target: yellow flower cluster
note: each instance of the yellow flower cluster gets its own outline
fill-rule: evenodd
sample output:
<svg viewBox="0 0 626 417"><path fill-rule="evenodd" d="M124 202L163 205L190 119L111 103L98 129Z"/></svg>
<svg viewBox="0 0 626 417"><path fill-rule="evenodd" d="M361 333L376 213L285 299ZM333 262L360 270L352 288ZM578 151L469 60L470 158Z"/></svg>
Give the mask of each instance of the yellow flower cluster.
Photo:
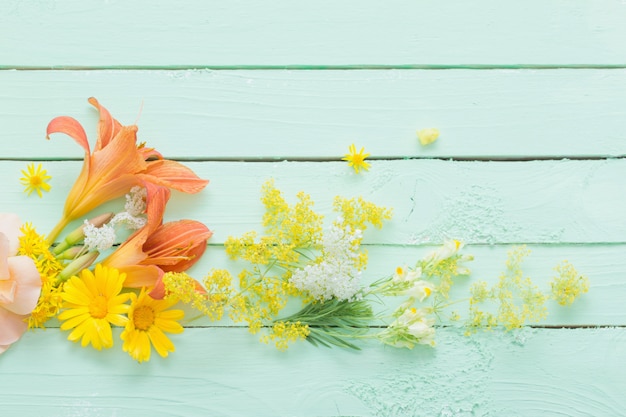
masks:
<svg viewBox="0 0 626 417"><path fill-rule="evenodd" d="M255 266L252 271L244 270L239 274L241 293L237 296L241 299L237 301L241 310L232 312L230 316L233 320L238 321L243 320L247 322L251 333L255 334L260 330L264 323L273 320L287 304L289 296L300 295L296 289L288 281L289 272L285 271L282 275L277 274L273 275L269 273L261 273Z"/></svg>
<svg viewBox="0 0 626 417"><path fill-rule="evenodd" d="M121 291L127 275L114 268L107 268L98 263L93 272L88 269L83 269L78 276L72 276L62 286L63 311L57 316L61 322L60 330L69 330L68 340L81 343L84 348L89 345L98 350L112 347L114 343L111 325L125 328L120 336L123 341L123 350L138 362L149 361L153 347L160 356L165 357L174 350L174 345L165 333L182 333L184 328L176 321L183 319L184 311L176 309L170 309L178 300L158 300L151 298L145 287L138 294Z"/></svg>
<svg viewBox="0 0 626 417"><path fill-rule="evenodd" d="M251 333L257 333L263 327L269 325L273 326L264 341L275 341L278 349L285 349L290 342L307 337L309 333L307 323L294 321L284 322L276 319L291 297L298 297L305 302L311 301L305 290L299 290L290 280L295 272L318 263L329 256L324 247L323 216L313 211L313 202L309 194L298 192L296 204L290 205L271 180L263 184L261 200L265 208L262 224L267 234L260 236L252 230L239 237L229 237L225 242L225 251L232 260L242 259L252 264L238 274L238 286L233 285L230 273L224 270L211 271L204 281L204 290L199 292L193 279L183 274L167 273L163 280L169 297L175 297L191 305L212 320L220 320L228 310L228 316L235 322L246 322ZM383 222L391 217L391 210L379 207L360 198L347 199L338 197L333 204L340 217L334 224L342 230L359 231L353 245L356 264L360 270L366 265L367 255L359 250L361 231L365 229L368 223L380 228Z"/></svg>
<svg viewBox="0 0 626 417"><path fill-rule="evenodd" d="M283 244L287 244L292 248L304 248L317 242L322 234L322 226L323 216L314 212L312 208L314 204L309 195L303 192L298 192L297 197L298 201L292 208L284 199L281 192L275 186L273 180L268 180L262 187L262 201L265 207L265 213L263 217L263 225L268 233L274 240Z"/></svg>
<svg viewBox="0 0 626 417"><path fill-rule="evenodd" d="M555 269L558 274L551 282L552 297L562 306L570 305L581 295L589 290L589 281L587 277L578 273L574 267L569 262L565 261L555 268Z"/></svg>
<svg viewBox="0 0 626 417"><path fill-rule="evenodd" d="M531 251L524 246L519 246L510 251L506 263L507 270L501 274L497 283L489 290L485 282L480 281L471 285L470 312L470 318L468 324L468 334L480 328L490 329L499 325L508 330L521 327L527 322L537 322L547 317L547 310L545 304L548 298L529 278L523 276L522 264L524 259ZM481 310L477 304L492 301L498 304L496 314Z"/></svg>
<svg viewBox="0 0 626 417"><path fill-rule="evenodd" d="M61 296L61 289L55 285L58 274L63 270L64 266L50 251L50 246L45 237L37 233L35 229L31 223L26 223L21 226L20 231L18 254L30 257L34 262L40 274L42 282L41 294L36 307L31 313L28 322L30 328L44 328L46 322L60 312L63 302Z"/></svg>
<svg viewBox="0 0 626 417"><path fill-rule="evenodd" d="M309 326L300 322L293 322L277 321L270 329L268 334L262 337L261 339L264 343L268 343L274 340L276 348L282 351L286 350L290 343L300 340L305 340L310 333Z"/></svg>
<svg viewBox="0 0 626 417"><path fill-rule="evenodd" d="M359 230L364 231L367 227L368 223L379 229L383 226L383 221L391 219L392 215L392 211L390 208L380 207L370 202L365 200L361 197L355 198L346 198L337 196L334 201L333 206L335 211L341 214L343 227L348 226L353 230Z"/></svg>

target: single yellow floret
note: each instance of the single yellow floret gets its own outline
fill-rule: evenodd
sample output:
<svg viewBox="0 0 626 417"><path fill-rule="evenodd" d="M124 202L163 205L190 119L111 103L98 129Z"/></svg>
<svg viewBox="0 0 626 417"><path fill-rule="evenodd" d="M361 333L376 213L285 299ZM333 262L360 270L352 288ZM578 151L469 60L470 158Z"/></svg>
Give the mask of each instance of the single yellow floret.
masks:
<svg viewBox="0 0 626 417"><path fill-rule="evenodd" d="M417 133L419 141L420 141L421 145L428 145L434 142L438 139L440 133L438 129L434 128L426 128L428 129L423 129L418 131Z"/></svg>
<svg viewBox="0 0 626 417"><path fill-rule="evenodd" d="M27 166L27 170L20 170L24 176L20 178L20 182L25 186L25 191L29 196L34 191L36 191L39 197L42 197L42 190L48 192L52 187L46 182L53 177L47 175L47 171L42 169L42 165L38 164L36 168L34 163L32 163Z"/></svg>
<svg viewBox="0 0 626 417"><path fill-rule="evenodd" d="M341 159L348 162L348 166L353 167L356 173L359 173L359 169L369 170L370 164L364 161L366 160L364 159L371 155L368 153L364 153L363 154L364 150L363 146L357 154L355 144L352 144L349 148L349 153L345 155L345 157Z"/></svg>

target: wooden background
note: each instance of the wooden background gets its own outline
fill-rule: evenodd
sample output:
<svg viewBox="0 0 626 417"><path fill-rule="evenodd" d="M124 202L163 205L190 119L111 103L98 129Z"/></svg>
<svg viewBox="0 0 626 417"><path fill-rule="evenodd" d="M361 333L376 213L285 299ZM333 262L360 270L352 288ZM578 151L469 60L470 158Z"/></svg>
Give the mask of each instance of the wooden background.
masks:
<svg viewBox="0 0 626 417"><path fill-rule="evenodd" d="M103 353L69 343L57 328L29 333L0 358L0 402L3 416L614 416L626 415L626 223L625 219L626 131L626 0L393 0L239 1L3 0L0 5L0 159L2 211L14 212L47 232L59 217L66 194L81 166L82 150L66 137L44 140L46 123L57 115L70 115L82 121L93 141L98 114L85 101L95 95L123 124L138 122L140 138L169 158L182 160L212 183L195 197L174 193L165 218L196 218L215 231L204 260L190 271L199 278L212 267L233 267L223 253L223 239L260 226L259 186L270 177L290 197L301 189L311 194L320 212L330 214L333 195L362 196L379 204L395 207L395 218L381 231L365 235L371 257L365 280L386 276L398 265L413 262L448 237L464 239L475 258L471 280L495 281L513 244L527 244L532 251L524 270L545 288L555 265L566 258L591 279L590 292L571 308L550 307L550 317L540 325L509 334L496 331L467 338L456 328L438 328L436 350L421 346L409 352L366 343L362 352L317 348L302 342L283 353L261 343L245 329L220 322L210 326L189 324L184 334L173 338L178 350L166 360L156 357L141 366L121 351L121 343ZM28 161L41 161L52 176L53 191L42 199L25 196L17 179ZM352 142L372 153L372 170L357 176L340 159ZM414 131L433 126L441 130L441 139L430 147L420 147Z"/></svg>

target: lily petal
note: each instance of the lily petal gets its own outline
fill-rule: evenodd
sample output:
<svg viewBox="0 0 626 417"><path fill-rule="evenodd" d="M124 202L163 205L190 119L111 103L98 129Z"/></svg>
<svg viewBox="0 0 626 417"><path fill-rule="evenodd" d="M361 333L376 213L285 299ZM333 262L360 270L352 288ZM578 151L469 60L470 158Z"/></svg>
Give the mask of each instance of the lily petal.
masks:
<svg viewBox="0 0 626 417"><path fill-rule="evenodd" d="M161 225L165 207L170 195L170 191L166 188L149 183L144 184L147 190L146 205L147 222L145 226L133 234L102 262L103 266L113 267L123 271L127 268L134 266L141 266L141 268L124 271L128 274L124 286L153 286L158 278L164 272L154 265L146 269L145 259L149 256L143 251L143 246L150 234ZM159 272L155 273L156 268Z"/></svg>
<svg viewBox="0 0 626 417"><path fill-rule="evenodd" d="M57 133L63 133L74 139L85 151L87 155L90 153L90 149L86 133L81 124L74 118L67 116L61 116L54 119L48 124L46 138L50 140L50 134Z"/></svg>
<svg viewBox="0 0 626 417"><path fill-rule="evenodd" d="M124 287L135 288L150 287L154 287L156 284L162 277L164 273L160 268L154 265L128 265L119 267L120 272L126 273L126 278L124 282Z"/></svg>
<svg viewBox="0 0 626 417"><path fill-rule="evenodd" d="M200 259L206 249L206 243L213 233L203 224L197 221L189 220L181 220L166 223L161 226L150 235L143 246L143 250L148 254L148 262L159 265L166 272L170 271L181 272L187 270Z"/></svg>
<svg viewBox="0 0 626 417"><path fill-rule="evenodd" d="M135 173L144 169L146 165L135 145L136 127L132 126L123 128L112 142L105 148L95 151L93 155L87 156L85 161L90 160L87 165L89 169L86 176L83 172L68 195L65 208L65 216L69 219L75 219L87 213L103 203L124 195L132 186L137 185L139 181Z"/></svg>
<svg viewBox="0 0 626 417"><path fill-rule="evenodd" d="M189 168L175 161L168 160L164 160L149 161L146 171L140 174L145 180L187 193L196 193L205 188L209 181L200 178Z"/></svg>
<svg viewBox="0 0 626 417"><path fill-rule="evenodd" d="M100 105L97 99L91 96L87 101L91 104L100 112L100 118L98 126L98 136L95 151L102 149L108 145L119 132L122 128L121 123L114 119L106 108Z"/></svg>

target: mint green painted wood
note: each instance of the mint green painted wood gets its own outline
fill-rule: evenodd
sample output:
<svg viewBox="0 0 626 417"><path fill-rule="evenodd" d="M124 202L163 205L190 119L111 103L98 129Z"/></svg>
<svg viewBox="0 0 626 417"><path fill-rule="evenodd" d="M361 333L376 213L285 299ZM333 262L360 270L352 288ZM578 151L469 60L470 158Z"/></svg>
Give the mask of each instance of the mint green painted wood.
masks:
<svg viewBox="0 0 626 417"><path fill-rule="evenodd" d="M473 2L462 0L428 1L397 0L382 2L355 0L336 2L327 0L305 1L274 0L270 2L193 0L185 2L185 8L174 2L161 0L126 2L90 0L26 2L18 0L7 0L0 7L0 64L4 67L78 67L157 66L161 67L262 65L275 66L300 65L318 67L333 65L512 65L626 65L626 55L621 41L626 38L626 4L619 0L554 0L547 2L543 0L484 0Z"/></svg>
<svg viewBox="0 0 626 417"><path fill-rule="evenodd" d="M278 352L268 346L261 346L242 329L188 329L176 338L177 350L166 360L157 357L147 364L136 364L122 352L119 343L108 351L99 352L83 349L65 340L61 332L51 329L44 332L30 333L3 356L0 362L0 398L5 415L38 416L202 416L396 416L417 415L470 416L509 415L533 417L538 415L597 416L620 416L626 407L624 378L626 333L625 329L526 330L517 334L486 333L467 338L450 329L438 329L438 348L419 347L413 350L395 350L372 345L359 352L313 348L307 345L295 346L287 352Z"/></svg>
<svg viewBox="0 0 626 417"><path fill-rule="evenodd" d="M439 244L446 238L458 238L470 243L623 243L626 232L622 199L626 186L620 179L626 177L626 159L608 160L504 162L461 162L434 160L373 161L370 171L357 175L343 162L289 162L267 163L239 162L191 162L187 164L201 177L211 181L205 190L197 195L173 194L165 219L192 218L205 222L215 233L211 242L220 244L230 235L236 236L253 229L260 230L264 209L260 201L262 183L272 178L288 200L295 203L295 195L302 190L310 194L316 203L316 210L325 215L329 222L336 216L332 211L333 196L355 197L360 195L377 204L393 208L395 220L382 230L371 230L364 240L368 243L399 244ZM39 200L36 196L26 197L17 179L25 163L8 161L3 163L3 176L12 180L0 183L4 211L20 212L24 221L34 221L42 232L51 230L61 216L64 199L81 167L81 162L46 162L45 167L53 177L54 197ZM123 205L108 205L107 210L122 211Z"/></svg>
<svg viewBox="0 0 626 417"><path fill-rule="evenodd" d="M528 325L547 326L623 326L626 322L626 310L623 305L626 294L626 244L616 245L526 245L531 252L523 264L524 277L530 277L537 287L545 293L550 293L550 282L556 274L553 268L565 261L570 262L580 273L590 278L590 290L571 306L564 307L551 300L545 304L549 315L545 319ZM512 245L467 245L462 252L474 256L474 260L465 264L471 271L471 275L456 278L449 299L460 301L443 315L447 325L463 326L468 317L469 306L467 301L470 286L477 281L485 281L490 286L495 285L506 268L507 254L516 246ZM411 266L435 248L430 246L393 246L367 245L368 263L360 282L365 286L379 279L390 276L397 266ZM190 275L201 281L213 269L228 269L234 277L234 285L238 284L237 275L243 268L251 266L243 261L234 261L229 258L221 245L210 245L204 257L189 271ZM227 318L215 323L200 316L196 310L185 307L184 326L189 328L206 326L219 327L243 326L243 323L234 323ZM384 304L375 302L372 306L376 313L388 315L406 299L402 297L388 298ZM299 310L302 306L299 301L294 301L282 312L284 317ZM461 318L455 323L447 321L448 316L454 310ZM58 327L58 321L47 322L46 327ZM373 325L383 324L376 321ZM259 337L251 336L255 341ZM483 304L483 309L490 308Z"/></svg>
<svg viewBox="0 0 626 417"><path fill-rule="evenodd" d="M487 71L465 70L433 71L396 70L392 71L0 71L0 124L3 128L0 158L61 158L82 156L81 150L71 141L59 136L50 144L44 142L45 128L52 118L62 114L71 115L83 123L94 144L97 114L87 102L88 96L96 96L123 124L139 124L139 137L171 158L322 158L339 160L352 142L365 149L375 158L429 157L486 158L578 157L622 156L626 154L626 70L499 70ZM416 130L435 126L441 130L441 140L426 148L418 144Z"/></svg>
<svg viewBox="0 0 626 417"><path fill-rule="evenodd" d="M437 349L397 350L370 343L360 352L314 348L302 342L284 353L258 343L257 337L229 322L187 321L185 334L173 337L178 350L166 360L157 357L139 366L122 351L119 339L114 349L100 353L71 344L57 327L30 333L0 357L0 402L3 416L164 416L174 415L283 416L620 416L626 411L625 388L626 263L624 199L625 160L625 155L626 4L623 0L433 1L254 2L190 0L183 7L174 1L5 1L0 2L0 68L73 68L77 71L0 71L0 193L3 211L14 211L46 232L62 211L63 199L80 168L81 150L68 138L43 139L47 121L61 114L73 115L93 133L97 116L85 100L94 94L124 123L139 122L140 137L170 157L197 160L188 164L212 184L196 197L174 193L165 219L198 218L216 231L206 255L190 272L199 279L211 268L226 267L235 271L242 266L227 259L221 244L227 236L259 227L262 210L258 197L261 183L271 176L291 200L299 189L311 193L319 210L330 218L333 195L358 195L395 208L395 218L381 231L366 231L370 262L363 281L369 282L419 258L446 237L464 238L475 257L470 278L462 278L453 297L463 297L476 279L496 282L512 243L530 243L531 252L523 271L545 289L557 263L566 258L591 279L591 291L570 309L548 304L550 315L542 326L507 334L497 331L465 338L457 328L438 328ZM53 192L42 199L25 197L17 180L27 161L40 158L53 177ZM357 176L339 159L353 142L376 158L370 171ZM415 130L433 126L442 130L441 140L429 148L418 146ZM457 159L503 159L499 162L462 162ZM174 71L210 66L220 71ZM381 312L395 307L393 300L376 307ZM278 162L273 159L297 159L309 162ZM335 72L328 67L362 69Z"/></svg>

